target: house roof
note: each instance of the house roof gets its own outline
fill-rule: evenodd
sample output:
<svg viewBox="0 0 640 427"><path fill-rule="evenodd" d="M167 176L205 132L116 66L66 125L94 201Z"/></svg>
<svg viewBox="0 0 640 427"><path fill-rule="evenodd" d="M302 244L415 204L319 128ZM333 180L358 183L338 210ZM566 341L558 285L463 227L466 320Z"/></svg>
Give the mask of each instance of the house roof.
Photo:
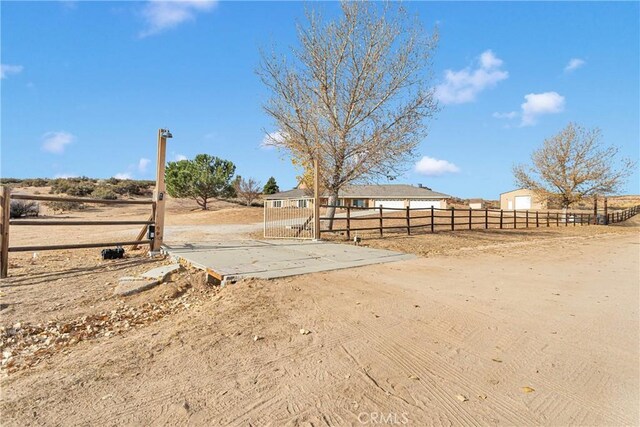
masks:
<svg viewBox="0 0 640 427"><path fill-rule="evenodd" d="M534 193L532 192L534 191L529 189L523 188L517 188L512 190L500 193L500 195L506 194L519 191L526 191Z"/></svg>
<svg viewBox="0 0 640 427"><path fill-rule="evenodd" d="M446 194L433 191L425 187L420 187L404 184L389 184L385 185L349 185L340 190L338 197L343 198L384 199L412 198L413 199L439 199L450 198L451 196ZM300 189L295 189L266 196L265 199L271 200L288 199L296 199L305 197L309 197L308 190ZM322 195L327 198L327 193Z"/></svg>

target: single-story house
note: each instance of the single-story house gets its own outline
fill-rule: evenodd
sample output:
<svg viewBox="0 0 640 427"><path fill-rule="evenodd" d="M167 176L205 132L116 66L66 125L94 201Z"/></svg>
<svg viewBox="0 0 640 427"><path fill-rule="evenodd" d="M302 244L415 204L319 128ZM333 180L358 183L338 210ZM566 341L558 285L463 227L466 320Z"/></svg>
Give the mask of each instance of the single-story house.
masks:
<svg viewBox="0 0 640 427"><path fill-rule="evenodd" d="M479 198L474 198L476 199L470 199L469 202L469 208L472 209L484 209L485 207L485 202L483 199Z"/></svg>
<svg viewBox="0 0 640 427"><path fill-rule="evenodd" d="M408 207L425 209L431 207L443 209L447 207L447 199L452 197L443 193L436 192L419 184L415 186L403 184L394 184L390 185L349 185L340 190L338 197L338 206L347 206L371 208L404 208ZM310 196L308 189L296 188L295 189L266 196L265 197L269 207L306 207ZM325 193L320 200L322 205L328 205L328 197Z"/></svg>
<svg viewBox="0 0 640 427"><path fill-rule="evenodd" d="M543 200L539 200L533 191L528 189L518 189L500 194L500 208L504 210L536 210L547 209L547 203Z"/></svg>

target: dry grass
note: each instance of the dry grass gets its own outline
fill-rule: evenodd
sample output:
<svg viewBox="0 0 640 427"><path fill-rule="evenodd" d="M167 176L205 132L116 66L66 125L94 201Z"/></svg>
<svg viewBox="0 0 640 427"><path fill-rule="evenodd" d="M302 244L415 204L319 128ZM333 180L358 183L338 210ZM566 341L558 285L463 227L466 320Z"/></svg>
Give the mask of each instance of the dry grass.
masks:
<svg viewBox="0 0 640 427"><path fill-rule="evenodd" d="M578 240L591 237L614 234L637 234L640 226L640 216L635 217L616 226L577 226L521 229L485 230L464 230L452 232L440 232L408 236L397 235L380 238L376 237L365 237L361 244L368 247L398 251L428 257L441 254L456 255L463 255L473 250L508 251L514 246L535 244L573 238Z"/></svg>

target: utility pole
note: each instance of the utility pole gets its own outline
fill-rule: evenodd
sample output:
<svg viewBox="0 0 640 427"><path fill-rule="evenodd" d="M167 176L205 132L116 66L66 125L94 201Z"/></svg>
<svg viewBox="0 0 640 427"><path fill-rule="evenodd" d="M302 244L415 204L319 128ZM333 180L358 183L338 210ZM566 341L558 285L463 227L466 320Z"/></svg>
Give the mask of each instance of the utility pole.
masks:
<svg viewBox="0 0 640 427"><path fill-rule="evenodd" d="M156 185L153 198L156 203L155 208L155 216L154 220L155 230L155 236L152 243L152 252L158 252L163 244L165 207L166 198L165 175L166 151L166 140L173 137L171 133L168 129L158 129L157 146L157 158Z"/></svg>

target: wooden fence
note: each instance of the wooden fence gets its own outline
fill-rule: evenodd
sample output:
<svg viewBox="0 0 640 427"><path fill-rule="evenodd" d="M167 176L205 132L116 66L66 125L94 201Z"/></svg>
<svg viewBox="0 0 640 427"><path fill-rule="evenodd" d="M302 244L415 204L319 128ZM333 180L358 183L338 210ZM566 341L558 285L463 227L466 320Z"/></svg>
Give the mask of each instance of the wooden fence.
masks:
<svg viewBox="0 0 640 427"><path fill-rule="evenodd" d="M8 187L2 186L0 192L0 279L8 276L8 252L43 251L48 250L93 248L131 245L135 247L142 244L150 244L154 241L146 237L148 227L155 224L156 201L150 200L111 200L69 197L63 197L39 195L11 194ZM12 199L17 200L45 201L54 202L69 202L114 205L151 205L152 211L147 221L115 220L100 221L86 220L79 221L73 220L25 219L10 219L10 207ZM82 243L50 245L34 245L13 247L9 246L9 234L10 226L58 226L62 225L85 226L143 225L143 227L135 240L110 242Z"/></svg>
<svg viewBox="0 0 640 427"><path fill-rule="evenodd" d="M636 205L636 206L622 210L617 211L615 212L607 213L605 221L606 224L611 224L621 222L626 220L632 217L640 212L640 205Z"/></svg>
<svg viewBox="0 0 640 427"><path fill-rule="evenodd" d="M409 235L421 232L433 232L445 230L500 229L509 229L569 226L585 226L593 224L610 224L623 221L638 213L640 206L601 215L583 212L564 212L516 210L472 209L448 209L432 208L422 209L377 207L373 208L338 206L336 210L337 214L333 219L333 228L329 229L330 217L321 217L321 234L344 233L347 239L351 239L353 234L364 235L377 235L381 237L386 233L405 233ZM325 205L321 208L331 208Z"/></svg>

